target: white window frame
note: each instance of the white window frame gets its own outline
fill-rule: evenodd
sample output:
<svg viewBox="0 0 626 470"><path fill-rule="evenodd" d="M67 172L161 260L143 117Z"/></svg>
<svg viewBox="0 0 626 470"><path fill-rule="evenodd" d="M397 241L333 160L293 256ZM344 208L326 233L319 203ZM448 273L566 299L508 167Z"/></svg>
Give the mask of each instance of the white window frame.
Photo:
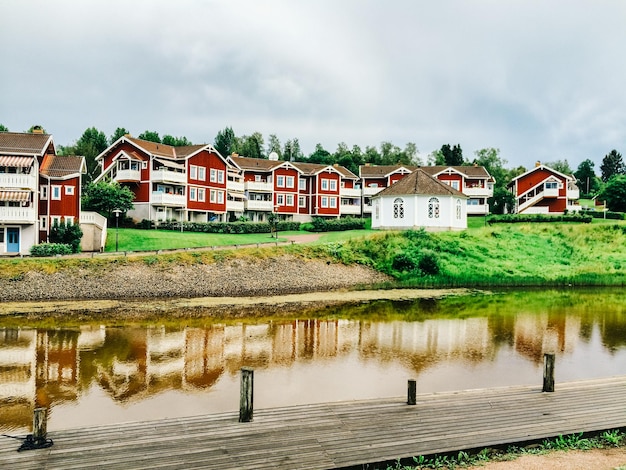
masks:
<svg viewBox="0 0 626 470"><path fill-rule="evenodd" d="M276 186L280 188L286 187L285 186L285 176L283 175L277 175L276 178Z"/></svg>
<svg viewBox="0 0 626 470"><path fill-rule="evenodd" d="M294 195L292 194L287 194L286 197L286 205L289 206L293 206L294 204Z"/></svg>
<svg viewBox="0 0 626 470"><path fill-rule="evenodd" d="M47 200L48 198L48 188L46 185L42 185L41 187L40 185L40 199L43 200Z"/></svg>
<svg viewBox="0 0 626 470"><path fill-rule="evenodd" d="M305 208L306 206L306 197L304 196L299 196L298 201L298 207L301 208Z"/></svg>
<svg viewBox="0 0 626 470"><path fill-rule="evenodd" d="M277 205L282 206L284 205L284 195L282 194L277 194Z"/></svg>
<svg viewBox="0 0 626 470"><path fill-rule="evenodd" d="M73 225L74 225L75 217L73 216L66 216L64 217L66 226L70 224Z"/></svg>
<svg viewBox="0 0 626 470"><path fill-rule="evenodd" d="M393 218L396 219L403 219L404 217L404 202L402 198L396 198L393 202Z"/></svg>
<svg viewBox="0 0 626 470"><path fill-rule="evenodd" d="M434 197L433 197L429 199L428 204L428 218L431 219L439 219L440 217L440 202L438 198Z"/></svg>
<svg viewBox="0 0 626 470"><path fill-rule="evenodd" d="M299 190L306 190L307 187L306 180L305 178L299 178Z"/></svg>
<svg viewBox="0 0 626 470"><path fill-rule="evenodd" d="M65 195L74 195L75 193L75 187L73 186L65 186Z"/></svg>
<svg viewBox="0 0 626 470"><path fill-rule="evenodd" d="M332 208L336 208L337 206L337 198L335 197L329 197L329 207Z"/></svg>
<svg viewBox="0 0 626 470"><path fill-rule="evenodd" d="M61 200L61 190L62 186L58 185L52 185L51 188L51 200Z"/></svg>
<svg viewBox="0 0 626 470"><path fill-rule="evenodd" d="M195 165L190 165L189 178L195 180L197 180L198 167Z"/></svg>
<svg viewBox="0 0 626 470"><path fill-rule="evenodd" d="M189 187L189 200L192 201L196 201L197 199L197 192L195 187Z"/></svg>
<svg viewBox="0 0 626 470"><path fill-rule="evenodd" d="M293 176L286 176L286 187L289 188L294 188L295 181Z"/></svg>
<svg viewBox="0 0 626 470"><path fill-rule="evenodd" d="M50 227L54 227L56 221L59 226L61 223L61 216L51 216L50 219Z"/></svg>
<svg viewBox="0 0 626 470"><path fill-rule="evenodd" d="M142 169L147 169L148 167L148 161L142 161L141 163Z"/></svg>
<svg viewBox="0 0 626 470"><path fill-rule="evenodd" d="M328 179L322 178L321 181L321 190L327 191L328 189Z"/></svg>
<svg viewBox="0 0 626 470"><path fill-rule="evenodd" d="M204 188L197 188L197 200L200 202L205 202L206 198L206 189Z"/></svg>
<svg viewBox="0 0 626 470"><path fill-rule="evenodd" d="M199 166L198 169L198 180L202 181L206 181L206 168L202 166Z"/></svg>
<svg viewBox="0 0 626 470"><path fill-rule="evenodd" d="M459 181L457 180L450 180L450 186L454 189L458 191L459 191Z"/></svg>
<svg viewBox="0 0 626 470"><path fill-rule="evenodd" d="M48 220L47 216L41 216L39 220L40 220L40 230L44 231L47 230L47 220Z"/></svg>
<svg viewBox="0 0 626 470"><path fill-rule="evenodd" d="M224 177L225 173L224 170L217 170L217 182L220 184L224 183Z"/></svg>
<svg viewBox="0 0 626 470"><path fill-rule="evenodd" d="M217 191L217 203L219 204L223 204L224 202L224 192L222 191Z"/></svg>
<svg viewBox="0 0 626 470"><path fill-rule="evenodd" d="M455 202L456 210L456 218L457 220L461 220L462 216L462 206L461 201L457 199L456 204Z"/></svg>
<svg viewBox="0 0 626 470"><path fill-rule="evenodd" d="M210 190L210 202L212 203L216 203L217 199L217 191L215 190Z"/></svg>
<svg viewBox="0 0 626 470"><path fill-rule="evenodd" d="M321 207L324 208L328 208L328 197L324 196L322 197L321 198Z"/></svg>
<svg viewBox="0 0 626 470"><path fill-rule="evenodd" d="M329 187L330 191L335 191L337 190L337 186L336 185L337 181L333 179L330 179L329 182Z"/></svg>

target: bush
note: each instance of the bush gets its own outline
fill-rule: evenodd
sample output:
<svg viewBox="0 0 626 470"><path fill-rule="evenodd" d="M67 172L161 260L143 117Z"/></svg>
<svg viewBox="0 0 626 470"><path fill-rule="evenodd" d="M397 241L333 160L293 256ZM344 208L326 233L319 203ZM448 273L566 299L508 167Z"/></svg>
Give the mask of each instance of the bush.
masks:
<svg viewBox="0 0 626 470"><path fill-rule="evenodd" d="M567 222L590 223L592 218L587 211L585 214L577 213L559 215L537 214L509 214L496 216L492 216L487 219L488 224L503 223L556 223Z"/></svg>
<svg viewBox="0 0 626 470"><path fill-rule="evenodd" d="M338 218L333 218L313 217L311 224L312 228L308 231L317 232L321 232L340 231L351 230L364 229L367 221L364 219L349 217L337 219ZM309 227L308 223L306 227Z"/></svg>
<svg viewBox="0 0 626 470"><path fill-rule="evenodd" d="M68 245L70 248L72 253L76 253L80 252L80 243L83 233L79 225L77 224L67 223L64 221L59 222L55 221L54 225L50 229L49 239L52 244L61 244Z"/></svg>
<svg viewBox="0 0 626 470"><path fill-rule="evenodd" d="M73 253L71 246L67 244L57 243L43 243L41 244L32 246L30 250L30 255L37 257L43 257L69 254Z"/></svg>
<svg viewBox="0 0 626 470"><path fill-rule="evenodd" d="M392 263L392 269L393 269L399 272L409 272L415 270L417 266L417 264L413 258L413 257L406 253L399 253L393 258Z"/></svg>
<svg viewBox="0 0 626 470"><path fill-rule="evenodd" d="M438 258L436 253L431 250L423 250L422 255L418 263L418 267L424 275L437 275L440 271Z"/></svg>
<svg viewBox="0 0 626 470"><path fill-rule="evenodd" d="M597 219L605 219L603 218L614 220L625 220L625 213L620 212L606 211L606 215L603 211L584 211L585 215Z"/></svg>
<svg viewBox="0 0 626 470"><path fill-rule="evenodd" d="M228 234L265 233L271 233L271 225L266 222L241 222L210 222L206 223L194 222L183 222L183 231L193 232ZM291 221L278 221L278 231L298 231L300 228L300 223ZM159 229L181 231L181 222L177 221L166 221L160 223L158 226Z"/></svg>

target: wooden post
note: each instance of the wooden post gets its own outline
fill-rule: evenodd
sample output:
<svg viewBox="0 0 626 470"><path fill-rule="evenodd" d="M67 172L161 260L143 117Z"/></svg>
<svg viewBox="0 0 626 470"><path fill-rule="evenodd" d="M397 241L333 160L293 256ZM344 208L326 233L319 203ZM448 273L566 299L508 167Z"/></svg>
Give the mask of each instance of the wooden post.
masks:
<svg viewBox="0 0 626 470"><path fill-rule="evenodd" d="M544 354L544 361L543 384L543 392L554 392L554 376L555 358L555 354Z"/></svg>
<svg viewBox="0 0 626 470"><path fill-rule="evenodd" d="M240 405L239 422L250 422L253 418L253 384L254 372L252 368L243 367L241 370Z"/></svg>
<svg viewBox="0 0 626 470"><path fill-rule="evenodd" d="M407 404L410 405L416 405L416 380L414 379L409 379L408 382L408 393Z"/></svg>
<svg viewBox="0 0 626 470"><path fill-rule="evenodd" d="M33 423L33 439L36 443L40 443L45 441L47 436L47 410L45 407L41 407L34 410Z"/></svg>

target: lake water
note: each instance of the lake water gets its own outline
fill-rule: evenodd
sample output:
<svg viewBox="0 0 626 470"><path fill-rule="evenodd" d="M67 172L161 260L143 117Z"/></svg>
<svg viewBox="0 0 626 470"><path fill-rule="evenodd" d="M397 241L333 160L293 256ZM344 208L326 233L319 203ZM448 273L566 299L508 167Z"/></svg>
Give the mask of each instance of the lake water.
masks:
<svg viewBox="0 0 626 470"><path fill-rule="evenodd" d="M181 321L179 325L112 326L90 325L69 329L0 328L0 432L17 434L30 432L33 408L41 405L50 408L48 430L238 410L240 370L243 366L255 368L254 399L255 409L329 401L406 396L407 379L417 379L418 393L525 384L541 385L544 353L556 353L556 383L602 377L626 375L626 295L623 288L610 290L520 291L416 302L376 302L325 310L309 318L240 323L205 320L196 323Z"/></svg>

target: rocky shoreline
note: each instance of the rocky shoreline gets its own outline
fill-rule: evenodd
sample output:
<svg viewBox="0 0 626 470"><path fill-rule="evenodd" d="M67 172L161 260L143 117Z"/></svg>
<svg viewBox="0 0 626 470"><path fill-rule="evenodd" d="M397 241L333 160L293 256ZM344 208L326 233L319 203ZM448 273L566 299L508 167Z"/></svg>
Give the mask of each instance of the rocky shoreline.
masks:
<svg viewBox="0 0 626 470"><path fill-rule="evenodd" d="M179 265L165 266L160 264L132 263L118 265L112 264L99 269L81 268L49 274L41 272L28 272L18 278L0 278L0 298L2 302L61 300L182 298L211 297L272 296L285 294L327 291L373 285L387 281L389 277L363 266L349 266L317 260L306 260L286 255L265 259L232 259L210 264Z"/></svg>

